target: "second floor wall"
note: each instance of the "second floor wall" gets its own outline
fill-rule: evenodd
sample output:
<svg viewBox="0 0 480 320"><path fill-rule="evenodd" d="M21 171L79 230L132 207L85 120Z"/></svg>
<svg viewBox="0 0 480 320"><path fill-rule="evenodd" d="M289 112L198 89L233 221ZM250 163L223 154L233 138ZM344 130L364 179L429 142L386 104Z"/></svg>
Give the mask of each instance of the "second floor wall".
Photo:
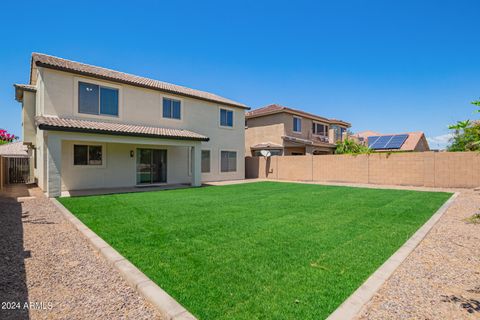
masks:
<svg viewBox="0 0 480 320"><path fill-rule="evenodd" d="M326 122L319 121L304 117L284 112L253 118L247 119L247 133L249 129L257 132L259 127L264 127L263 131L275 128L271 133L265 135L269 137L273 134L278 134L279 130L282 132L282 135L295 137L303 139L316 140L325 142L334 143L339 139L342 139L343 132L346 132L347 127L343 126L333 125ZM269 141L274 142L281 140L281 136L279 139L275 140L271 138ZM273 125L281 125L281 130L276 126Z"/></svg>
<svg viewBox="0 0 480 320"><path fill-rule="evenodd" d="M158 91L124 84L100 80L45 68L38 68L37 74L36 115L47 115L80 119L104 121L171 128L187 129L207 136L226 147L230 145L244 146L244 133L245 113L243 108L232 107L211 102L177 95L173 95ZM81 98L88 101L88 92L105 94L99 98L106 107L92 115L92 109L82 110L79 105L79 96L83 89L87 94L87 98ZM118 100L118 110L113 111L111 100ZM168 110L164 111L166 105Z"/></svg>

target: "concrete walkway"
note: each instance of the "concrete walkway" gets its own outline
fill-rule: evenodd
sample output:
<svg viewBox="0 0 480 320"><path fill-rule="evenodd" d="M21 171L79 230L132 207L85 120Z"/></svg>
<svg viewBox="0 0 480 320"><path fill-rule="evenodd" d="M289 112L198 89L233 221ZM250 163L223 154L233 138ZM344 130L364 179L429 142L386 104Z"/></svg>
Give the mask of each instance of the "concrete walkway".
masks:
<svg viewBox="0 0 480 320"><path fill-rule="evenodd" d="M160 319L160 315L126 283L116 271L102 257L95 253L87 242L78 232L56 209L39 188L28 188L24 185L15 185L0 193L0 302L11 302L7 309L0 308L0 319L156 319Z"/></svg>

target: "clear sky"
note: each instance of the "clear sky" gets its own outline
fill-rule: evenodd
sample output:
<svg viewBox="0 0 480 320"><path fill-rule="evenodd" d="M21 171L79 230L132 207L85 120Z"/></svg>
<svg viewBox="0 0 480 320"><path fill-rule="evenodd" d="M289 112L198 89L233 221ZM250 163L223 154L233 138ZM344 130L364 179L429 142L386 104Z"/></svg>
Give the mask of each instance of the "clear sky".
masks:
<svg viewBox="0 0 480 320"><path fill-rule="evenodd" d="M438 1L417 0L387 1L277 1L168 1L146 2L138 0L125 2L119 1L2 1L0 6L0 127L19 135L21 131L20 106L14 99L13 83L27 83L29 79L30 56L32 52L40 52L216 93L256 108L272 103L276 103L351 122L353 131L371 130L387 133L423 130L429 138L440 140L449 132L447 125L461 119L474 118L469 102L480 97L480 0Z"/></svg>

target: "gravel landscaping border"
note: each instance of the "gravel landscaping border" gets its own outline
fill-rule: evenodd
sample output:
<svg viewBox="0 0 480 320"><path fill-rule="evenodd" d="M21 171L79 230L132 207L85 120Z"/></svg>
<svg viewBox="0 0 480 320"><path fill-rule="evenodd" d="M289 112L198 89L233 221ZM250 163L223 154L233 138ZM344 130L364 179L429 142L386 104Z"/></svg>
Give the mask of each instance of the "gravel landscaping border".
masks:
<svg viewBox="0 0 480 320"><path fill-rule="evenodd" d="M121 275L131 287L135 290L148 301L162 314L165 319L172 320L197 320L194 316L167 293L119 253L84 224L57 200L51 197L51 201L71 224L88 240L95 250L99 252Z"/></svg>
<svg viewBox="0 0 480 320"><path fill-rule="evenodd" d="M369 302L381 287L390 277L395 271L415 249L426 236L443 215L454 202L460 193L455 192L432 216L429 220L386 261L348 298L326 319L329 320L342 320L353 319L360 314L365 305Z"/></svg>

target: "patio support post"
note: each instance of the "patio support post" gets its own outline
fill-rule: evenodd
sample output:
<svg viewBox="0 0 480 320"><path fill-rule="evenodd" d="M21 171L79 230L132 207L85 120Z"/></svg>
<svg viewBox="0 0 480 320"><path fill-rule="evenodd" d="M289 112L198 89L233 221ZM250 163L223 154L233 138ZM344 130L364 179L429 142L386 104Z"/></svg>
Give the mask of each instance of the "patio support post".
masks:
<svg viewBox="0 0 480 320"><path fill-rule="evenodd" d="M46 169L47 181L46 192L48 197L57 197L61 195L61 141L60 137L53 135L49 135L47 141L47 155L46 153L47 160L47 171Z"/></svg>
<svg viewBox="0 0 480 320"><path fill-rule="evenodd" d="M194 186L201 186L201 142L198 142L193 146L192 151L192 178L191 185Z"/></svg>

